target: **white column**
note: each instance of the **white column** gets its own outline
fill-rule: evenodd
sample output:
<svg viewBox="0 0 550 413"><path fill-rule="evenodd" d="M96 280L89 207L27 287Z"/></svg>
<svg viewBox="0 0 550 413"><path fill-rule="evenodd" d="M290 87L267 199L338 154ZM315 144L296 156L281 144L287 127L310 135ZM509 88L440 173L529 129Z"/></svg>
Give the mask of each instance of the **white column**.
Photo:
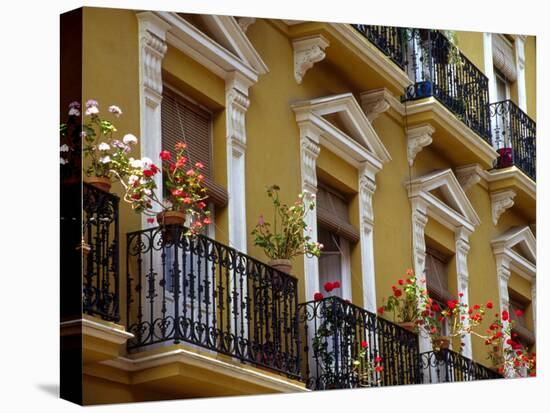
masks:
<svg viewBox="0 0 550 413"><path fill-rule="evenodd" d="M412 223L413 245L414 269L415 275L417 279L417 284L422 288L426 288L426 278L425 269L426 255L425 232L425 227L428 221L428 218L426 214L426 205L421 201L417 199L413 199L412 206ZM421 353L432 350L431 342L427 335L428 334L419 334L419 349Z"/></svg>
<svg viewBox="0 0 550 413"><path fill-rule="evenodd" d="M361 257L363 287L363 304L364 308L376 314L375 266L374 263L374 245L373 232L374 224L373 195L376 188L374 177L364 171L360 173L359 182L359 202L360 224L360 235Z"/></svg>
<svg viewBox="0 0 550 413"><path fill-rule="evenodd" d="M536 278L532 278L531 291L531 303L533 319L533 327L535 335L536 335Z"/></svg>
<svg viewBox="0 0 550 413"><path fill-rule="evenodd" d="M233 72L226 80L226 128L228 191L229 196L228 203L228 232L230 246L246 253L247 248L245 172L246 134L245 115L249 106L248 91L249 84L238 72Z"/></svg>
<svg viewBox="0 0 550 413"><path fill-rule="evenodd" d="M150 12L137 13L139 32L139 46L140 50L139 59L140 108L140 143L141 157L148 157L154 160L158 159L162 144L161 129L162 73L162 61L167 49L165 40L167 31L170 26L157 16ZM160 196L162 196L162 175L157 173L154 179ZM146 217L142 215L142 227L146 228L156 224L147 224Z"/></svg>
<svg viewBox="0 0 550 413"><path fill-rule="evenodd" d="M516 66L517 70L517 77L518 99L518 103L520 108L526 113L527 111L526 95L525 72L525 56L524 47L525 37L518 35L515 39Z"/></svg>
<svg viewBox="0 0 550 413"><path fill-rule="evenodd" d="M492 47L492 33L484 33L483 36L484 63L484 70L485 74L488 78L489 94L489 103L496 102L496 86L494 74L493 54Z"/></svg>
<svg viewBox="0 0 550 413"><path fill-rule="evenodd" d="M497 275L499 287L499 291L500 311L509 311L509 302L508 283L511 273L509 267L510 262L509 259L501 256L497 257ZM505 342L511 337L504 333L503 340L503 350L511 346ZM508 377L515 377L514 369L509 368L503 373ZM505 321L501 319L503 326L503 330L506 329L509 323L509 320Z"/></svg>
<svg viewBox="0 0 550 413"><path fill-rule="evenodd" d="M460 228L455 234L456 263L457 281L457 290L460 302L467 305L469 304L469 294L468 285L469 275L467 263L467 257L470 249L469 240L470 231L469 231L464 228ZM465 344L462 349L462 353L465 357L472 358L472 346L471 335L467 334L461 341ZM463 297L459 297L461 293Z"/></svg>
<svg viewBox="0 0 550 413"><path fill-rule="evenodd" d="M310 127L300 127L301 174L302 186L302 191L306 193L304 201L307 203L316 197L317 190L316 160L320 152L319 137L319 132ZM308 257L304 255L304 274L306 301L312 300L315 292L319 291L318 262L318 257ZM312 241L317 242L317 215L315 206L314 210L308 212L306 219L307 228L306 230Z"/></svg>

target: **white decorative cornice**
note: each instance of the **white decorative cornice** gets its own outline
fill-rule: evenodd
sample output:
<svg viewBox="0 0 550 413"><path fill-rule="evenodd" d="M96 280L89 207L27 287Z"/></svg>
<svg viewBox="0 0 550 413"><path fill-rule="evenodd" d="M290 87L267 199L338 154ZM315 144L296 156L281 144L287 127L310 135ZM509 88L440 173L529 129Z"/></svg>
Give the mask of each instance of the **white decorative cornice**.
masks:
<svg viewBox="0 0 550 413"><path fill-rule="evenodd" d="M388 95L390 92L386 89L377 89L377 90L365 92L361 93L360 97L361 99L361 105L371 123L382 113L388 110L391 106Z"/></svg>
<svg viewBox="0 0 550 413"><path fill-rule="evenodd" d="M326 55L324 49L330 45L328 41L323 35L315 35L293 40L294 58L294 76L297 83L301 84L306 73L314 64L323 60Z"/></svg>
<svg viewBox="0 0 550 413"><path fill-rule="evenodd" d="M407 128L407 138L408 142L407 147L407 157L410 166L413 166L416 155L425 147L432 143L432 135L436 130L429 124L424 124L422 125L415 126Z"/></svg>
<svg viewBox="0 0 550 413"><path fill-rule="evenodd" d="M239 25L243 31L244 32L246 33L249 26L255 23L256 19L257 18L251 17L236 17L236 19Z"/></svg>
<svg viewBox="0 0 550 413"><path fill-rule="evenodd" d="M513 200L517 193L513 190L502 190L491 193L492 214L493 224L496 226L500 217L507 209L511 208L514 204Z"/></svg>
<svg viewBox="0 0 550 413"><path fill-rule="evenodd" d="M460 168L456 168L455 173L458 180L464 191L465 191L477 184L481 181L481 176L479 172L475 166L474 167Z"/></svg>

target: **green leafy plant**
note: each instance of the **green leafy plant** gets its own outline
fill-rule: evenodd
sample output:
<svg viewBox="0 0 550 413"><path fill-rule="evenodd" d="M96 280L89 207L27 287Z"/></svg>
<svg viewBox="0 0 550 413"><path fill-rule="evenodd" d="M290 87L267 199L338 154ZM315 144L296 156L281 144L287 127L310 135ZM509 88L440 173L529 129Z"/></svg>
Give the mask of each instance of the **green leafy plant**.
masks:
<svg viewBox="0 0 550 413"><path fill-rule="evenodd" d="M262 248L267 256L272 260L279 259L290 259L298 255L319 256L322 245L317 242L312 241L311 236L306 235L307 225L305 219L307 214L314 210L315 204L313 201L307 202L303 193L299 194L297 200L290 206L280 201L279 194L280 189L276 184L267 188L267 196L272 200L273 206L273 225L265 221L263 215L260 216L257 224L251 234L254 236L254 244Z"/></svg>

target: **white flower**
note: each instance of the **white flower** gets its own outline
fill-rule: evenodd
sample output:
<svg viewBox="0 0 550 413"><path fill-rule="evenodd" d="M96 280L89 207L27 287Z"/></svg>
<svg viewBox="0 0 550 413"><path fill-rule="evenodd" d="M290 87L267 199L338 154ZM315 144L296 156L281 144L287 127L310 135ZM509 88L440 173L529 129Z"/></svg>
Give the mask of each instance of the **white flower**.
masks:
<svg viewBox="0 0 550 413"><path fill-rule="evenodd" d="M69 112L68 113L69 116L80 116L80 111L76 108L70 108Z"/></svg>
<svg viewBox="0 0 550 413"><path fill-rule="evenodd" d="M99 105L97 101L93 99L89 99L86 103L86 107L89 108L94 106L97 107Z"/></svg>
<svg viewBox="0 0 550 413"><path fill-rule="evenodd" d="M152 192L150 189L146 188L144 188L143 191L144 194L148 196L150 196Z"/></svg>
<svg viewBox="0 0 550 413"><path fill-rule="evenodd" d="M85 131L81 131L80 133L80 137L83 138L84 138L88 135L87 134Z"/></svg>
<svg viewBox="0 0 550 413"><path fill-rule="evenodd" d="M68 152L69 150L69 148L67 144L64 144L60 146L60 152Z"/></svg>
<svg viewBox="0 0 550 413"><path fill-rule="evenodd" d="M111 158L109 156L105 156L100 159L100 162L105 164L111 162Z"/></svg>
<svg viewBox="0 0 550 413"><path fill-rule="evenodd" d="M103 142L99 144L98 149L100 151L107 151L111 149L108 143Z"/></svg>
<svg viewBox="0 0 550 413"><path fill-rule="evenodd" d="M92 115L100 113L97 107L97 106L91 106L85 110L85 115L89 116Z"/></svg>
<svg viewBox="0 0 550 413"><path fill-rule="evenodd" d="M139 178L139 177L135 175L131 175L128 179L128 183L131 185L133 185Z"/></svg>
<svg viewBox="0 0 550 413"><path fill-rule="evenodd" d="M130 134L126 134L123 138L123 142L126 144L136 144L138 141L136 137L134 135Z"/></svg>
<svg viewBox="0 0 550 413"><path fill-rule="evenodd" d="M132 158L130 158L129 161L130 165L134 168L136 168L141 169L143 165L141 160Z"/></svg>
<svg viewBox="0 0 550 413"><path fill-rule="evenodd" d="M108 109L108 111L112 113L117 117L119 117L122 113L121 109L117 106L115 105L111 105Z"/></svg>
<svg viewBox="0 0 550 413"><path fill-rule="evenodd" d="M78 101L74 101L69 104L69 108L73 108L80 109L80 103Z"/></svg>
<svg viewBox="0 0 550 413"><path fill-rule="evenodd" d="M60 158L60 164L63 165L67 164L68 162L66 159L62 158Z"/></svg>
<svg viewBox="0 0 550 413"><path fill-rule="evenodd" d="M167 199L163 201L163 204L165 208L169 209L173 207L173 205L171 201Z"/></svg>
<svg viewBox="0 0 550 413"><path fill-rule="evenodd" d="M141 180L139 181L141 185L143 185L147 184L148 180L147 178L143 177L139 179Z"/></svg>
<svg viewBox="0 0 550 413"><path fill-rule="evenodd" d="M143 157L141 160L143 169L148 169L153 163L153 162L150 158L146 157Z"/></svg>

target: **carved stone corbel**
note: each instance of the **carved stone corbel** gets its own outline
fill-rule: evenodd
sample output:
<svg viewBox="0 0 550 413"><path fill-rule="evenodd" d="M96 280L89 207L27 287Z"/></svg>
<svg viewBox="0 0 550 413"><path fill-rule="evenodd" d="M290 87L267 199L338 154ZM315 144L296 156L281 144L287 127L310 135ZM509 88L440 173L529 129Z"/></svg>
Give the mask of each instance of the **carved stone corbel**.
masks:
<svg viewBox="0 0 550 413"><path fill-rule="evenodd" d="M500 217L507 209L511 208L514 204L514 197L516 196L516 192L510 189L508 190L504 190L493 192L491 193L492 215L493 222L496 227L497 224Z"/></svg>
<svg viewBox="0 0 550 413"><path fill-rule="evenodd" d="M371 123L382 113L388 110L391 106L388 100L387 93L389 93L387 90L383 89L373 91L361 93L361 103L363 110Z"/></svg>
<svg viewBox="0 0 550 413"><path fill-rule="evenodd" d="M431 125L427 124L422 125L414 126L407 129L407 137L408 141L407 148L407 154L409 165L412 166L414 162L416 155L425 147L432 143L432 134L436 131Z"/></svg>
<svg viewBox="0 0 550 413"><path fill-rule="evenodd" d="M293 40L294 58L294 76L297 83L301 84L306 73L314 64L323 60L326 55L324 50L330 45L328 41L323 35L317 35Z"/></svg>

